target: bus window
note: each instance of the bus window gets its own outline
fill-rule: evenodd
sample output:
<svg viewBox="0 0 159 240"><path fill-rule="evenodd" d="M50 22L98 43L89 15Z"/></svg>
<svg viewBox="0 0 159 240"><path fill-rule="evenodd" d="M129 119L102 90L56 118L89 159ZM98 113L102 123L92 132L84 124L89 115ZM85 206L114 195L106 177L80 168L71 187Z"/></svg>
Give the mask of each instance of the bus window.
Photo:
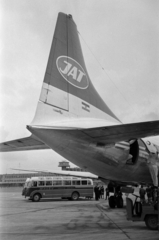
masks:
<svg viewBox="0 0 159 240"><path fill-rule="evenodd" d="M45 182L43 181L38 181L38 186L45 186Z"/></svg>
<svg viewBox="0 0 159 240"><path fill-rule="evenodd" d="M63 185L71 185L71 180L63 180Z"/></svg>
<svg viewBox="0 0 159 240"><path fill-rule="evenodd" d="M92 184L90 180L88 180L88 185L92 185Z"/></svg>
<svg viewBox="0 0 159 240"><path fill-rule="evenodd" d="M80 185L80 180L73 180L72 183L72 185Z"/></svg>
<svg viewBox="0 0 159 240"><path fill-rule="evenodd" d="M87 185L87 180L82 180L82 185Z"/></svg>
<svg viewBox="0 0 159 240"><path fill-rule="evenodd" d="M54 180L53 183L53 185L62 185L62 181L58 180Z"/></svg>
<svg viewBox="0 0 159 240"><path fill-rule="evenodd" d="M46 186L52 186L52 181L46 181Z"/></svg>
<svg viewBox="0 0 159 240"><path fill-rule="evenodd" d="M33 181L33 185L32 183L33 187L37 187L37 181Z"/></svg>

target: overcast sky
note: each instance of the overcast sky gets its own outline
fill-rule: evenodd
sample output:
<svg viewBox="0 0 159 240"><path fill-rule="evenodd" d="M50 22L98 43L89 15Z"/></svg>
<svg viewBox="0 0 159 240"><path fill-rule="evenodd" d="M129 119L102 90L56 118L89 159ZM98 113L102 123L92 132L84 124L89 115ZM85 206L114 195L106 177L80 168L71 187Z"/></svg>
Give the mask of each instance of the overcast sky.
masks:
<svg viewBox="0 0 159 240"><path fill-rule="evenodd" d="M0 0L1 18L1 30L0 47L1 55L0 62L1 66L0 77L0 111L1 115L0 124L0 142L28 136L30 135L25 126L30 124L33 119L39 97L47 62L58 13L63 12L72 15L79 31L84 57L89 75L95 87L101 95L104 100L112 110L123 123L155 120L159 120L159 27L159 1L153 0L76 0ZM58 170L58 164L63 158L51 150L42 150L38 151L34 151L10 153L2 153L0 156L0 173L9 173L14 172L9 168L43 169ZM159 137L154 137L153 142L159 144Z"/></svg>

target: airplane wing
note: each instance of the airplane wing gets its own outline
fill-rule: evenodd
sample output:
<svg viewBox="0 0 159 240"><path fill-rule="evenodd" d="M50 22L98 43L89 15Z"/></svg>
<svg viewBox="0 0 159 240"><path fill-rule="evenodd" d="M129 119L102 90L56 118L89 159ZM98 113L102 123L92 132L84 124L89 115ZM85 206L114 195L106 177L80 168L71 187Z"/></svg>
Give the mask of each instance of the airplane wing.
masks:
<svg viewBox="0 0 159 240"><path fill-rule="evenodd" d="M6 142L0 144L0 151L3 152L18 151L29 150L44 149L48 149L50 148L46 145L36 137L33 135L30 136L25 138L23 138L14 140Z"/></svg>
<svg viewBox="0 0 159 240"><path fill-rule="evenodd" d="M59 170L58 172L58 170L54 171L42 170L34 170L18 169L14 169L12 170L24 171L32 173L30 172L42 173L40 174L46 173L44 174L48 173L48 174L52 173L56 175L72 176L76 177L89 178L98 179L98 176L93 174L89 172L85 172L73 171L63 171Z"/></svg>

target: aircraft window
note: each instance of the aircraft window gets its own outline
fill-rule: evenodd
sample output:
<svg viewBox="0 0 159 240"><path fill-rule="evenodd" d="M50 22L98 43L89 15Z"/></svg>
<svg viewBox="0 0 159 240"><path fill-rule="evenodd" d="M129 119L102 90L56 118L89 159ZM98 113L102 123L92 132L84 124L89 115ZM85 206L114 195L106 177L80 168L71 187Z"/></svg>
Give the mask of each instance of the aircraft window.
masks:
<svg viewBox="0 0 159 240"><path fill-rule="evenodd" d="M71 185L71 180L64 180L63 183L63 185Z"/></svg>
<svg viewBox="0 0 159 240"><path fill-rule="evenodd" d="M45 182L43 181L39 181L38 184L40 186L45 186Z"/></svg>
<svg viewBox="0 0 159 240"><path fill-rule="evenodd" d="M72 185L80 185L80 181L78 180L74 181L76 180L72 181Z"/></svg>
<svg viewBox="0 0 159 240"><path fill-rule="evenodd" d="M52 186L52 181L46 181L46 186Z"/></svg>
<svg viewBox="0 0 159 240"><path fill-rule="evenodd" d="M87 185L87 180L82 180L82 185Z"/></svg>
<svg viewBox="0 0 159 240"><path fill-rule="evenodd" d="M62 181L57 180L56 182L54 179L53 184L54 185L62 185Z"/></svg>

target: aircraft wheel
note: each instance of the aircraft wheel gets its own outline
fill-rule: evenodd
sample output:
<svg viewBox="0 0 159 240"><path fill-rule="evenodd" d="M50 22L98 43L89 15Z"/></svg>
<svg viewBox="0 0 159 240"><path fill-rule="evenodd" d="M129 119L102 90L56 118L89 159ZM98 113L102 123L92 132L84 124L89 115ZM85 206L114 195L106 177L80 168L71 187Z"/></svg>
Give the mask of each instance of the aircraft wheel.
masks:
<svg viewBox="0 0 159 240"><path fill-rule="evenodd" d="M121 197L117 197L116 202L117 200L117 208L123 208L123 198Z"/></svg>
<svg viewBox="0 0 159 240"><path fill-rule="evenodd" d="M109 207L111 208L115 208L116 204L116 200L115 196L111 196L110 198L109 196Z"/></svg>
<svg viewBox="0 0 159 240"><path fill-rule="evenodd" d="M40 194L36 193L35 195L34 193L33 200L35 202L41 201L40 200L41 197Z"/></svg>
<svg viewBox="0 0 159 240"><path fill-rule="evenodd" d="M77 192L73 192L71 198L71 199L75 201L79 199L79 193Z"/></svg>
<svg viewBox="0 0 159 240"><path fill-rule="evenodd" d="M157 230L158 226L157 227L158 218L157 220L157 215L147 215L145 219L145 223L147 227L151 230Z"/></svg>

